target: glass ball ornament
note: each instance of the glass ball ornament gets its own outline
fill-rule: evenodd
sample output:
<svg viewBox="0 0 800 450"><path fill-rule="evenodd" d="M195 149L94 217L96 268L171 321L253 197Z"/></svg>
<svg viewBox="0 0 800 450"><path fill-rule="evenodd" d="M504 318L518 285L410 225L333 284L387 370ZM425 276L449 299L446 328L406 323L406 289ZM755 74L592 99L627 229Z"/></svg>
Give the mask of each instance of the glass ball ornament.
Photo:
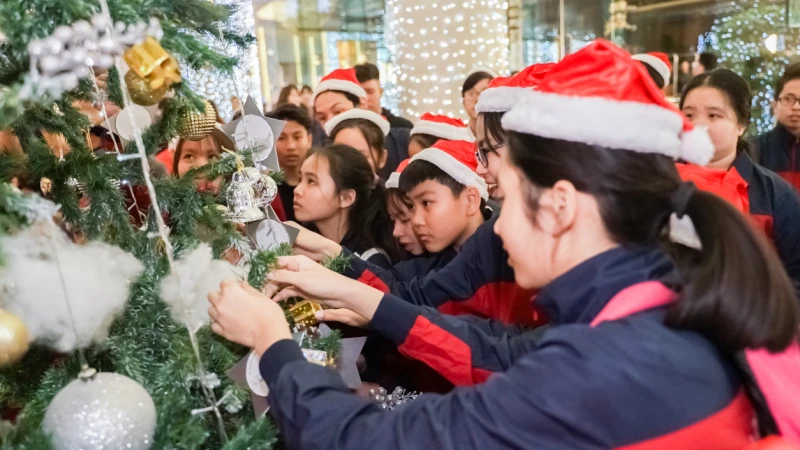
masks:
<svg viewBox="0 0 800 450"><path fill-rule="evenodd" d="M244 172L246 176L250 181L253 188L256 203L259 208L263 208L272 203L278 193L278 187L273 178L254 167L249 167L244 169Z"/></svg>
<svg viewBox="0 0 800 450"><path fill-rule="evenodd" d="M7 311L0 310L0 368L8 366L14 363L23 357L27 351L29 346L28 332L25 323L17 316Z"/></svg>
<svg viewBox="0 0 800 450"><path fill-rule="evenodd" d="M200 140L208 136L214 130L216 123L216 112L213 106L210 102L206 100L204 111L200 112L192 110L185 111L179 118L178 131L180 137L189 140Z"/></svg>
<svg viewBox="0 0 800 450"><path fill-rule="evenodd" d="M128 71L124 78L132 101L138 105L147 106L153 105L161 101L166 95L168 91L168 87L166 83L155 89L151 89L148 81L136 75L134 71Z"/></svg>
<svg viewBox="0 0 800 450"><path fill-rule="evenodd" d="M89 369L59 392L50 403L46 412L43 424L44 431L52 435L51 441L55 450L99 449L117 449L148 450L152 444L156 426L156 409L151 397L143 387L133 380L120 374L105 372L96 373L93 369Z"/></svg>

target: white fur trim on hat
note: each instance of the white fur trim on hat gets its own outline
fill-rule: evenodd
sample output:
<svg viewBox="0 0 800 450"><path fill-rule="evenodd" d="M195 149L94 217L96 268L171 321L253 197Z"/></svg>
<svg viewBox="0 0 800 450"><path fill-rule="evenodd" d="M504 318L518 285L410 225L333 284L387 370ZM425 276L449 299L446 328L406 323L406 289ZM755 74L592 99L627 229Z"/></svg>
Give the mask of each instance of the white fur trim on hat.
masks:
<svg viewBox="0 0 800 450"><path fill-rule="evenodd" d="M423 150L412 158L411 162L418 160L428 161L446 173L458 182L466 186L477 188L481 196L484 200L488 200L488 189L485 181L478 174L449 154L442 150L432 147Z"/></svg>
<svg viewBox="0 0 800 450"><path fill-rule="evenodd" d="M320 82L313 91L312 103L318 95L324 92L333 90L346 92L354 95L360 98L366 98L366 91L361 86L350 81L335 79L329 79Z"/></svg>
<svg viewBox="0 0 800 450"><path fill-rule="evenodd" d="M398 172L392 172L385 183L385 187L388 189L393 188L397 189L399 186L400 173Z"/></svg>
<svg viewBox="0 0 800 450"><path fill-rule="evenodd" d="M647 64L651 67L661 76L664 81L664 86L669 85L671 78L671 73L668 65L664 63L664 61L650 54L645 53L643 54L637 54L632 56L633 59L640 61Z"/></svg>
<svg viewBox="0 0 800 450"><path fill-rule="evenodd" d="M452 140L461 140L469 142L474 142L475 138L467 127L459 127L443 123L422 120L417 122L411 130L410 135L421 134L429 134L441 139Z"/></svg>
<svg viewBox="0 0 800 450"><path fill-rule="evenodd" d="M480 95L477 103L475 109L478 113L495 112L506 112L510 110L524 93L532 90L532 88L515 87L507 86L497 86L499 87L488 88L483 91Z"/></svg>
<svg viewBox="0 0 800 450"><path fill-rule="evenodd" d="M573 97L535 91L530 91L502 118L502 125L507 130L550 138L647 153L659 153L676 159L685 158L683 146L690 143L681 141L683 118L680 113L659 106L635 102L617 101L596 97ZM692 137L693 143L700 144L696 154L691 155L692 159L701 160L699 156L708 153L713 154L713 145L709 148L706 144Z"/></svg>
<svg viewBox="0 0 800 450"><path fill-rule="evenodd" d="M681 133L681 158L686 161L701 166L706 166L710 161L714 152L714 145L711 139L706 126L695 126L693 130Z"/></svg>
<svg viewBox="0 0 800 450"><path fill-rule="evenodd" d="M329 120L325 125L325 129L326 135L330 136L331 133L336 126L343 121L350 119L363 119L371 121L380 128L385 138L390 133L390 124L384 117L372 111L359 108L354 108L338 115Z"/></svg>

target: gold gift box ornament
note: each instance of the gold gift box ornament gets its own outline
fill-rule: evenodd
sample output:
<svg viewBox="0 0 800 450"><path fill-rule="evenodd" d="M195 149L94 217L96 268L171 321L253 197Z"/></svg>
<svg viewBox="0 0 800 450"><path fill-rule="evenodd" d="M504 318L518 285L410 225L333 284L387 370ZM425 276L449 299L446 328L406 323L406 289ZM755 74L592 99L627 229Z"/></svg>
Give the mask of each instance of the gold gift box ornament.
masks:
<svg viewBox="0 0 800 450"><path fill-rule="evenodd" d="M135 45L123 54L123 58L133 72L149 84L150 89L157 90L166 84L168 86L174 83L182 81L177 62L160 44L155 38L148 36L143 43Z"/></svg>
<svg viewBox="0 0 800 450"><path fill-rule="evenodd" d="M302 324L306 327L316 326L318 322L315 316L315 313L323 309L319 303L311 300L304 300L289 308L289 315L292 317L296 324Z"/></svg>

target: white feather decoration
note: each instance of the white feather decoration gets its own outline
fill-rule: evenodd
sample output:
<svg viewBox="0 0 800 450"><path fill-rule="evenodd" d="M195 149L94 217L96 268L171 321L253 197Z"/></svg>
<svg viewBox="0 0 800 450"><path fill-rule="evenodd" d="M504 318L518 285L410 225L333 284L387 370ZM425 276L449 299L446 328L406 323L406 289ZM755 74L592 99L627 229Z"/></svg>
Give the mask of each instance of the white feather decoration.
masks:
<svg viewBox="0 0 800 450"><path fill-rule="evenodd" d="M129 294L128 285L137 278L143 269L142 264L132 255L115 246L95 241L82 246L73 243L51 219L41 217L32 226L12 236L3 237L1 247L7 262L0 272L0 305L24 319L32 340L51 347L60 352L68 352L104 341L114 320L123 310ZM63 271L68 296L66 296L59 271ZM69 312L71 308L74 328Z"/></svg>
<svg viewBox="0 0 800 450"><path fill-rule="evenodd" d="M161 281L161 298L169 305L173 319L185 325L194 332L203 326L208 324L210 320L207 311L210 305L207 299L208 294L213 291L219 290L220 283L224 280L238 280L244 277L244 271L226 261L213 259L210 247L204 243L197 248L193 250L177 261L175 269L177 274L171 273ZM178 282L180 277L180 287Z"/></svg>

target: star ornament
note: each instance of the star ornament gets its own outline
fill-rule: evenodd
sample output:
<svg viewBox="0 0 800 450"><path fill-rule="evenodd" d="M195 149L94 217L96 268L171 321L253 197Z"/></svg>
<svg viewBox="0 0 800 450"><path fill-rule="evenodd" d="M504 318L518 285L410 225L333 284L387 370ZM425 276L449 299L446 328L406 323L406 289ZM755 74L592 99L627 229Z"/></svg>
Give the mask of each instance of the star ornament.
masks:
<svg viewBox="0 0 800 450"><path fill-rule="evenodd" d="M243 107L244 113L242 117L222 126L223 130L235 143L237 150L259 146L263 149L254 155L253 159L260 164L276 172L280 170L276 152L274 150L276 138L282 131L285 125L283 121L265 117L260 108L252 97L248 97Z"/></svg>

